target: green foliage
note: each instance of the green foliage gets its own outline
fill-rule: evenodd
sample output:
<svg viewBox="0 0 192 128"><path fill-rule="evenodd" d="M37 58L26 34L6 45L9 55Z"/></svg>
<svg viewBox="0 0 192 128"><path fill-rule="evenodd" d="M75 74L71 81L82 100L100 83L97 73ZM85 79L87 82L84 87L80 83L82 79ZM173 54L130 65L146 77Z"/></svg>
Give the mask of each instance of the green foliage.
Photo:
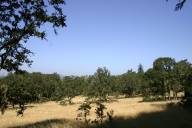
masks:
<svg viewBox="0 0 192 128"><path fill-rule="evenodd" d="M145 88L145 92L146 90L145 94L150 95L164 95L165 91L165 89L164 84L163 86L161 80L161 76L156 70L152 69L149 69L145 74L145 76L148 82L148 87Z"/></svg>
<svg viewBox="0 0 192 128"><path fill-rule="evenodd" d="M180 87L176 89L184 89L185 94L185 98L187 99L191 99L189 98L192 97L191 92L192 94L191 85L191 77L192 73L191 71L192 67L191 62L190 64L187 60L184 60L180 61L176 64L174 72L175 72L175 76L174 76L176 80L180 86Z"/></svg>
<svg viewBox="0 0 192 128"><path fill-rule="evenodd" d="M90 85L91 87L89 88L90 92L89 94L88 92L88 96L93 97L99 98L99 100L104 101L108 100L107 99L107 95L109 95L111 88L110 89L111 85L111 79L109 69L108 71L105 67L103 68L98 68L96 72L93 77L92 76L90 83L91 81Z"/></svg>
<svg viewBox="0 0 192 128"><path fill-rule="evenodd" d="M138 68L138 72L139 74L143 74L144 72L143 65L141 64L139 64Z"/></svg>
<svg viewBox="0 0 192 128"><path fill-rule="evenodd" d="M80 113L78 113L76 120L83 120L83 121L85 124L85 128L90 127L92 125L96 125L96 127L104 128L104 119L108 117L108 123L111 123L113 120L113 116L114 112L115 111L111 110L107 112L104 110L107 110L106 106L98 99L95 103L92 102L88 102L86 101L79 106L78 111L80 111ZM91 120L92 119L87 117L90 115L90 112L92 108L92 104L96 105L95 112L95 117L96 115L95 119Z"/></svg>
<svg viewBox="0 0 192 128"><path fill-rule="evenodd" d="M124 94L127 96L134 96L138 94L141 84L140 82L141 82L139 78L139 75L135 72L134 72L131 70L127 72L128 73L123 74L121 78L122 92Z"/></svg>
<svg viewBox="0 0 192 128"><path fill-rule="evenodd" d="M188 72L188 74L185 81L185 87L184 85L185 94L184 99L185 97L185 102L188 104L192 105L192 66L191 68Z"/></svg>
<svg viewBox="0 0 192 128"><path fill-rule="evenodd" d="M177 11L182 9L187 0L180 0L176 5L175 10Z"/></svg>
<svg viewBox="0 0 192 128"><path fill-rule="evenodd" d="M0 20L1 18L0 27L0 70L14 71L17 73L24 73L20 68L25 62L29 67L32 63L28 56L32 54L31 50L26 48L25 43L32 37L43 39L47 38L46 37L46 31L41 29L44 24L50 24L56 33L57 28L66 26L65 23L65 17L63 11L64 0L48 0L50 1L42 0L0 0ZM18 103L20 107L21 106L32 101L38 100L38 98L43 97L52 98L54 93L55 89L54 83L49 79L48 81L44 80L43 83L41 81L41 85L46 87L42 89L39 85L33 85L33 83L29 83L31 78L25 78L21 75L17 76L10 76L6 82L8 82L8 88L6 98L2 98L1 105L1 110L5 110L5 104L3 100L7 99L13 106ZM52 85L47 90L47 84L49 87L50 83ZM28 84L33 86L29 88ZM54 90L50 90L51 87Z"/></svg>
<svg viewBox="0 0 192 128"><path fill-rule="evenodd" d="M113 96L118 97L118 95L133 96L144 96L144 101L155 101L164 99L165 100L168 96L168 100L173 99L177 99L177 93L181 92L185 93L184 101L190 102L192 98L192 86L191 82L192 74L192 68L191 64L186 60L182 60L178 62L171 58L167 57L163 57L155 60L152 68L147 70L146 72L141 72L143 71L142 66L139 67L138 72L134 72L133 70L129 70L128 72L121 75L115 75L111 76L110 71L105 68L98 68L95 74L90 76L83 76L79 77L75 76L66 76L62 78L56 73L52 74L30 73L11 73L7 76L0 79L0 86L1 91L0 94L1 102L0 106L3 113L6 108L8 104L13 106L17 105L24 108L26 104L37 102L44 102L52 100L57 101L61 101L60 103L64 105L72 103L72 99L76 96L81 95L87 96L90 102L94 103L101 102L101 103L109 100L109 96Z"/></svg>
<svg viewBox="0 0 192 128"><path fill-rule="evenodd" d="M6 105L8 105L7 94L7 86L5 85L0 85L0 103L1 113L4 114L5 110L8 106Z"/></svg>
<svg viewBox="0 0 192 128"><path fill-rule="evenodd" d="M82 78L81 77L67 76L63 78L61 85L59 89L60 89L60 97L64 99L63 100L62 102L65 104L70 103L68 104L72 104L72 100L75 96L80 95L83 88L83 86L82 88L84 82Z"/></svg>
<svg viewBox="0 0 192 128"><path fill-rule="evenodd" d="M96 104L95 115L96 113L96 119L93 121L102 128L103 127L103 123L105 117L106 119L106 116L104 112L104 111L106 108L104 104L102 104L99 100Z"/></svg>
<svg viewBox="0 0 192 128"><path fill-rule="evenodd" d="M21 109L27 104L35 102L41 102L45 101L52 100L56 99L58 97L57 93L56 93L59 87L60 83L60 77L56 74L44 74L36 73L28 74L30 73L25 73L23 74L10 74L6 77L5 78L1 78L0 85L0 87L5 87L3 86L5 83L7 89L6 90L6 96L4 92L5 91L1 91L1 98L6 100L1 100L4 104L4 101L8 101L5 103L8 103L14 107L16 105L18 105L23 112L26 109ZM2 106L1 107L4 111L4 107Z"/></svg>
<svg viewBox="0 0 192 128"><path fill-rule="evenodd" d="M160 101L165 101L165 98L163 96L159 96L155 95L157 96L147 96L143 97L143 101L146 102Z"/></svg>
<svg viewBox="0 0 192 128"><path fill-rule="evenodd" d="M41 29L44 24L46 24L52 25L52 26L55 32L58 27L64 27L65 25L65 17L63 13L62 5L64 4L64 0L48 0L50 1L42 0L1 0L0 3L0 20L1 18L0 27L0 70L4 69L8 71L16 71L16 72L20 71L20 66L24 63L31 65L32 61L27 57L32 53L29 49L26 48L24 44L28 41L30 37L34 37L42 39L46 39L46 31Z"/></svg>
<svg viewBox="0 0 192 128"><path fill-rule="evenodd" d="M91 107L91 103L89 102L85 102L79 106L78 111L80 111L80 113L78 114L76 119L78 120L82 120L83 118L83 122L84 121L86 126L88 126L91 120L87 118L89 117L87 117L90 113Z"/></svg>
<svg viewBox="0 0 192 128"><path fill-rule="evenodd" d="M172 58L166 57L162 57L164 58L159 58L154 61L153 66L154 71L156 74L155 78L158 83L161 87L161 95L165 95L166 92L170 93L171 89L172 76L174 68L176 63L174 59Z"/></svg>
<svg viewBox="0 0 192 128"><path fill-rule="evenodd" d="M178 0L178 1L175 7L175 11L181 10L186 2L188 0ZM170 0L165 0L168 1Z"/></svg>

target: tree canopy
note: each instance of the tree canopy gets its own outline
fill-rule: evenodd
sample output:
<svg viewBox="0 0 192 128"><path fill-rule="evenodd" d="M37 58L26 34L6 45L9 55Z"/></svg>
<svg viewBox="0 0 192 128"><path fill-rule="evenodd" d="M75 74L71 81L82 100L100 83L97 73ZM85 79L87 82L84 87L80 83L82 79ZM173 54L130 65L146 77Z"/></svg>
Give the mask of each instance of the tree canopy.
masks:
<svg viewBox="0 0 192 128"><path fill-rule="evenodd" d="M146 99L149 100L163 100L167 100L176 99L181 96L176 95L180 93L184 93L183 97L186 103L192 100L192 80L191 82L192 74L192 65L189 61L185 60L176 61L174 58L166 57L161 57L156 59L153 63L153 67L145 71L143 69L141 65L138 67L138 71L128 70L127 72L120 75L111 75L110 71L106 68L98 68L94 74L89 76L68 76L62 77L55 73L53 74L31 73L10 73L8 76L0 78L0 106L2 114L8 106L13 106L17 105L21 108L30 103L39 102L52 101L56 101L60 100L65 102L63 103L72 103L72 99L76 96L81 95L91 98L100 100L101 101L105 101L110 99L109 95L110 96L116 96L123 95L127 97L136 96L150 97L154 97L156 99Z"/></svg>
<svg viewBox="0 0 192 128"><path fill-rule="evenodd" d="M30 51L31 50L26 48L25 43L31 38L29 37L34 37L42 39L46 39L46 32L42 28L43 25L48 24L52 25L52 26L56 33L56 28L66 26L65 21L65 16L63 13L63 8L64 0L8 0L1 0L0 3L0 20L1 18L0 25L0 70L4 69L8 71L16 71L16 72L20 71L20 66L24 63L31 65L32 61L30 60L28 56L33 53Z"/></svg>

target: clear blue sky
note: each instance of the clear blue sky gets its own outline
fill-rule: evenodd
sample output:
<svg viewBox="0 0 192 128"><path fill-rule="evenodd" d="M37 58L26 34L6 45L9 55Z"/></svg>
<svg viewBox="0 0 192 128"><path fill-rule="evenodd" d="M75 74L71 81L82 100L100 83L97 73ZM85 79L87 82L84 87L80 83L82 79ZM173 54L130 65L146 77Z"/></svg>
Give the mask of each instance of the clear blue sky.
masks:
<svg viewBox="0 0 192 128"><path fill-rule="evenodd" d="M137 69L139 63L143 64L145 70L151 67L154 60L159 57L169 56L170 57L176 58L176 60L187 59L192 63L192 0L188 1L182 11L177 12L173 11L177 0L170 0L170 2L166 2L165 0L66 0L66 4L64 7L65 14L67 15L67 27L58 31L58 35L55 35L49 26L45 26L45 28L48 32L47 41L43 41L38 39L31 39L28 44L28 46L35 54L30 57L34 62L30 68L23 67L30 72L36 72L51 73L56 72L63 75L84 75L93 74L97 68L105 66L110 70L112 74L120 74L126 72L129 68Z"/></svg>

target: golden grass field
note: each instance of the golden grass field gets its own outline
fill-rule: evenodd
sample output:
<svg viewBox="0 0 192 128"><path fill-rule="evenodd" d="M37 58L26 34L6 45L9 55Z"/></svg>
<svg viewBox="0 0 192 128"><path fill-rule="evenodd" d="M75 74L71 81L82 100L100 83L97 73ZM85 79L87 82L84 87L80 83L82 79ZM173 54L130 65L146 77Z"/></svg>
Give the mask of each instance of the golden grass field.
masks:
<svg viewBox="0 0 192 128"><path fill-rule="evenodd" d="M182 109L170 109L174 111L169 112L167 105L172 101L166 102L143 102L141 97L138 98L127 98L117 99L117 101L106 103L108 110L113 109L114 111L114 118L117 118L116 123L112 127L131 127L135 128L140 127L146 128L155 127L160 127L164 123L177 123L175 124L166 124L166 126L178 126L183 128L192 127L192 118L191 113ZM61 128L66 127L68 128L79 127L78 121L75 120L78 112L77 110L79 106L84 100L84 98L79 96L73 99L74 104L70 105L62 106L55 102L48 102L40 104L30 104L24 113L23 117L16 116L15 110L11 109L6 111L4 115L0 115L0 128L24 128L28 127L33 128L37 128L35 127L41 128L41 124L45 125L45 127L54 128ZM89 118L93 118L94 112L92 111ZM175 104L178 101L174 101Z"/></svg>

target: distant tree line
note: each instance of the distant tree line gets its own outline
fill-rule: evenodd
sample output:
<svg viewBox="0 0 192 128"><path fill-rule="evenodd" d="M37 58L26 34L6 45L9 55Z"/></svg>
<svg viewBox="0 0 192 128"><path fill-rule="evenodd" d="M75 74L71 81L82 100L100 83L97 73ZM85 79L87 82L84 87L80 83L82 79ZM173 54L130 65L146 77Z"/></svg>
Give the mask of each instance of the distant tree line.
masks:
<svg viewBox="0 0 192 128"><path fill-rule="evenodd" d="M180 92L184 92L184 101L188 103L192 101L192 64L186 60L183 60L176 62L175 59L166 57L156 59L153 63L153 67L146 71L145 72L141 63L138 67L138 71L129 70L125 73L121 75L111 75L109 70L106 68L98 68L94 75L86 76L68 76L62 77L56 73L52 74L32 73L10 73L5 77L0 77L0 105L2 113L10 105L14 108L16 104L21 108L29 103L49 101L57 101L64 100L64 102L72 103L72 98L79 95L83 95L92 98L97 98L104 101L108 99L108 96L114 96L125 95L126 97L139 96L144 96L145 101L162 100L169 100L173 98L176 99L178 98L177 94Z"/></svg>
<svg viewBox="0 0 192 128"><path fill-rule="evenodd" d="M184 99L188 102L191 101L192 91L192 76L191 65L186 59L179 62L175 62L175 60L171 58L160 58L155 61L152 69L145 72L140 64L137 72L130 70L124 74L116 76L111 75L109 70L105 68L99 68L94 75L90 76L77 77L75 76L69 76L62 78L57 74L52 74L30 73L23 72L20 68L24 63L30 66L32 62L28 57L33 52L25 47L25 43L32 37L43 39L46 39L46 31L42 29L42 25L47 24L52 25L55 33L57 33L57 28L66 26L65 22L66 18L63 11L64 0L49 0L48 2L45 0L32 1L26 0L2 0L0 3L0 20L1 18L0 27L0 70L4 69L9 72L15 72L3 78L0 78L0 104L1 112L4 113L5 109L11 104L14 108L17 104L21 111L17 112L21 114L26 104L34 102L41 102L51 100L57 100L66 99L70 104L73 97L77 95L84 95L92 98L94 97L103 100L107 100L107 96L112 95L117 95L135 96L142 95L146 97L153 96L159 96L171 98L170 92L172 91L177 99L177 93L181 91L185 93ZM181 10L187 0L179 0L174 10Z"/></svg>

